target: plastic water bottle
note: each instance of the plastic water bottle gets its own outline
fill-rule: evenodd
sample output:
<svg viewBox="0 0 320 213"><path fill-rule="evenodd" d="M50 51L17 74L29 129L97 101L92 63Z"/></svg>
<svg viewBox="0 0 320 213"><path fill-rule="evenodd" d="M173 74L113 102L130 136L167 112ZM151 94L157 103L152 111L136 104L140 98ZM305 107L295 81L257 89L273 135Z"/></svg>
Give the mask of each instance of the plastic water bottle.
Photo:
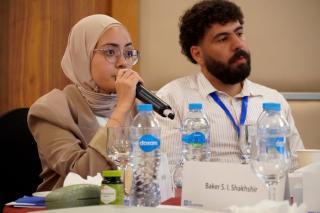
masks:
<svg viewBox="0 0 320 213"><path fill-rule="evenodd" d="M289 124L281 113L281 107L280 103L263 103L263 111L259 117L257 122L258 140L262 141L268 147L269 151L273 150L277 153L287 155L286 150L287 150L286 145L286 139L290 131Z"/></svg>
<svg viewBox="0 0 320 213"><path fill-rule="evenodd" d="M251 165L256 174L261 178L267 183L277 183L282 177L286 176L290 162L289 152L287 142L287 136L289 136L290 129L288 123L281 113L281 105L278 103L263 103L263 111L258 119L257 124L257 137L256 144L253 144L252 153ZM270 192L270 197L273 197L273 193Z"/></svg>
<svg viewBox="0 0 320 213"><path fill-rule="evenodd" d="M211 154L210 150L209 137L209 123L206 117L202 112L202 103L190 103L188 107L189 107L189 111L186 117L182 123L182 139L181 137L182 145L182 159L175 168L173 174L173 180L176 188L182 188L182 173L184 162L192 160L195 161L205 161L209 160Z"/></svg>
<svg viewBox="0 0 320 213"><path fill-rule="evenodd" d="M191 160L198 161L204 161L208 160L210 156L209 143L209 123L205 115L202 111L202 103L189 103L189 111L186 117L183 121L182 126L182 153L183 161L187 161Z"/></svg>
<svg viewBox="0 0 320 213"><path fill-rule="evenodd" d="M132 152L130 156L130 160L133 171L133 177L130 198L130 205L135 206L147 206L151 207L160 205L160 192L159 185L157 181L158 173L160 162L160 126L152 111L153 109L151 104L140 104L137 106L138 112L132 123Z"/></svg>

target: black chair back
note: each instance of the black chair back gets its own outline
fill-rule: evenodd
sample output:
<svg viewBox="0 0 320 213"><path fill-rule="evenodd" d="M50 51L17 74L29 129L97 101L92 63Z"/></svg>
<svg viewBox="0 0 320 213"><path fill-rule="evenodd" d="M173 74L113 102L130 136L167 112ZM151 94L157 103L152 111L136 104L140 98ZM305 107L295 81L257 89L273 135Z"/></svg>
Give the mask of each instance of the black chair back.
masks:
<svg viewBox="0 0 320 213"><path fill-rule="evenodd" d="M42 170L36 143L28 128L27 121L28 108L18 108L3 114L0 118L0 142L1 140L0 163L1 178L0 187L0 213L5 203L16 200L16 199L25 195L30 195L36 191L37 187L41 182L40 174Z"/></svg>

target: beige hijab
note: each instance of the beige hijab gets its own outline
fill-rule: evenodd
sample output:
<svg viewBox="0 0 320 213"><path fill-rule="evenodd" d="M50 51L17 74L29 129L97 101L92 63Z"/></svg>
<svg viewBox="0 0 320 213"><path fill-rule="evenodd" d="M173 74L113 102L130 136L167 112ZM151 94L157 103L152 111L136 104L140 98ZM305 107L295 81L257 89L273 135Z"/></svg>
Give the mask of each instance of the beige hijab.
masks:
<svg viewBox="0 0 320 213"><path fill-rule="evenodd" d="M90 70L90 65L93 54L93 50L101 35L108 29L113 26L119 26L122 24L110 16L99 14L87 16L74 25L69 35L68 42L61 64L64 73L79 89L81 93L87 101L94 114L105 117L110 117L111 114L116 104L116 96L100 93L98 87L92 78Z"/></svg>

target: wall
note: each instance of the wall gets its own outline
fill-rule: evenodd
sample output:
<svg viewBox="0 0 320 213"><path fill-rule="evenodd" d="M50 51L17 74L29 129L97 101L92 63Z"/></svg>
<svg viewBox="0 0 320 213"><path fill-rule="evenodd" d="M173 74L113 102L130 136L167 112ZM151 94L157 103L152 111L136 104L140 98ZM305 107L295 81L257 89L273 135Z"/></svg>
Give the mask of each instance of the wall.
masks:
<svg viewBox="0 0 320 213"><path fill-rule="evenodd" d="M239 0L234 0L243 10L245 17L245 31L247 39L252 55L252 73L250 79L271 87L275 88L281 91L320 92L320 53L320 44L319 40L320 28L319 19L320 21L320 1L316 0L261 0L257 1ZM193 72L199 68L191 64L185 57L180 54L180 48L178 44L178 21L183 12L197 1L193 0L140 0L140 48L142 56L140 63L140 72L145 81L147 87L155 90L171 80Z"/></svg>
<svg viewBox="0 0 320 213"><path fill-rule="evenodd" d="M59 0L55 1L47 0L35 0L31 1L23 0L2 0L6 5L3 15L6 19L0 21L6 25L2 34L1 41L1 55L6 56L6 60L1 63L1 76L0 85L3 92L1 95L1 111L6 111L13 108L20 107L29 106L39 97L54 88L63 88L68 82L61 69L60 63L67 41L69 32L73 24L83 17L95 13L109 13L110 9L110 2L97 0L93 1L89 0L83 0L79 1L73 0Z"/></svg>
<svg viewBox="0 0 320 213"><path fill-rule="evenodd" d="M0 39L0 113L19 107L29 107L37 98L55 88L62 88L69 82L64 75L61 69L60 62L64 52L71 27L79 20L85 16L98 13L109 14L118 19L127 26L132 35L133 42L138 45L138 24L137 17L139 5L137 0L30 0L1 0L0 9L0 24L1 28Z"/></svg>

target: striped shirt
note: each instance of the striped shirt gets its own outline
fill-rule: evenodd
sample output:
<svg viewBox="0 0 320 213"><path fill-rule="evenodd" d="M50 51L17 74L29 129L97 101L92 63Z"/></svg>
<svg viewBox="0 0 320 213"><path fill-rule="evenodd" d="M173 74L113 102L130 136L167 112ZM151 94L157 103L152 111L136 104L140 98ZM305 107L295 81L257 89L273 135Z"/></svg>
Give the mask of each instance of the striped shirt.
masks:
<svg viewBox="0 0 320 213"><path fill-rule="evenodd" d="M255 124L262 111L262 102L277 102L281 104L281 110L290 125L291 132L289 140L291 151L294 152L298 149L303 148L303 144L299 134L295 126L289 105L282 95L277 91L258 84L254 83L249 80L244 80L242 91L233 97L225 93L214 88L201 72L199 73L174 80L163 87L156 94L170 105L176 114L175 120L171 120L157 115L162 128L161 139L161 151L167 153L168 159L172 172L174 168L182 158L182 145L180 131L182 121L188 112L188 103L203 103L203 111L207 116L210 126L210 133L211 161L226 162L241 162L240 151L237 132L229 118L224 111L213 99L209 94L216 91L221 100L231 113L236 123L239 125L241 111L242 97L248 95L248 103L247 114L245 124Z"/></svg>

